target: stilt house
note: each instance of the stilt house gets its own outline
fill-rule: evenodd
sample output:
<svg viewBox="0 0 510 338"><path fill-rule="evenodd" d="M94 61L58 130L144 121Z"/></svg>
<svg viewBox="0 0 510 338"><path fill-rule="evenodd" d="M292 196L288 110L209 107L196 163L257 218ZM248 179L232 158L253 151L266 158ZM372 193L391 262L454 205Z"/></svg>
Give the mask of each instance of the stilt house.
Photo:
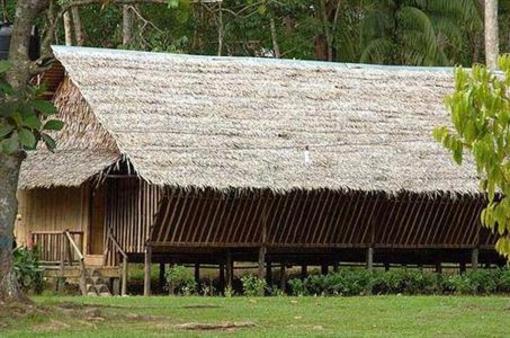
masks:
<svg viewBox="0 0 510 338"><path fill-rule="evenodd" d="M148 276L152 262L210 264L225 266L230 281L234 261L257 261L261 272L271 264L336 266L340 262L366 262L370 268L375 264L440 264L447 261L462 264L495 263L499 259L493 248L496 237L480 225L480 213L486 202L478 189L476 171L469 160L461 168L452 163L450 155L431 139L432 128L450 122L442 101L453 89L453 69L378 66L234 57L197 56L57 46L53 50L61 66L51 77L52 96L66 128L55 135L58 147L54 154L42 149L30 153L23 166L20 182L20 214L15 233L19 243L37 244L44 261L65 264L77 256L84 266L101 265L125 272L128 262L145 262Z"/></svg>

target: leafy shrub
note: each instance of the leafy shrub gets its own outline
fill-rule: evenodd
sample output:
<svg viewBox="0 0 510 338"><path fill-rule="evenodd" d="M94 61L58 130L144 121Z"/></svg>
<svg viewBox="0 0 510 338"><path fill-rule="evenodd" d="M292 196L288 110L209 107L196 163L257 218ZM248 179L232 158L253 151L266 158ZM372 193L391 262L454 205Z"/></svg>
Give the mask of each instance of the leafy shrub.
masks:
<svg viewBox="0 0 510 338"><path fill-rule="evenodd" d="M267 286L267 284L265 280L257 277L253 275L246 275L240 278L243 286L244 295L249 296L264 296Z"/></svg>
<svg viewBox="0 0 510 338"><path fill-rule="evenodd" d="M31 250L23 247L15 249L13 254L14 258L14 263L13 268L20 286L25 292L32 291L36 293L41 293L43 288L43 278L42 274L43 270L40 266L37 249Z"/></svg>
<svg viewBox="0 0 510 338"><path fill-rule="evenodd" d="M470 271L461 275L452 275L445 278L443 282L443 292L469 295L467 294L486 294L495 292L498 286L501 282L501 277L498 278L498 274L487 270L478 269L480 270Z"/></svg>
<svg viewBox="0 0 510 338"><path fill-rule="evenodd" d="M500 292L506 293L510 293L510 269L500 269L502 270L498 270L497 275L498 276L497 281L497 291Z"/></svg>
<svg viewBox="0 0 510 338"><path fill-rule="evenodd" d="M372 280L372 276L370 272L364 269L343 269L339 272L329 274L324 276L324 283L326 286L324 294L327 295L342 295L349 296L366 294L370 292Z"/></svg>
<svg viewBox="0 0 510 338"><path fill-rule="evenodd" d="M430 294L437 293L441 291L439 275L429 272L423 272L418 270L402 269L395 269L388 271L374 274L372 282L372 289L374 294Z"/></svg>
<svg viewBox="0 0 510 338"><path fill-rule="evenodd" d="M193 274L190 270L183 266L176 265L172 267L167 271L166 275L167 286L170 294L174 294L189 295L195 293L196 289L196 283Z"/></svg>
<svg viewBox="0 0 510 338"><path fill-rule="evenodd" d="M289 288L290 290L290 294L294 296L303 296L307 294L306 289L304 283L301 279L297 278L293 278L288 281Z"/></svg>

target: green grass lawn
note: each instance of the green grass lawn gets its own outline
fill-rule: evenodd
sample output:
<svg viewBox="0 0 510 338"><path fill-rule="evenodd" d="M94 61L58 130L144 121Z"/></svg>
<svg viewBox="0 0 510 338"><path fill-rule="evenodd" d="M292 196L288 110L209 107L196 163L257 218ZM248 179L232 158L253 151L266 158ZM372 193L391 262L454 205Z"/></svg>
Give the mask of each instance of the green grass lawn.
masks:
<svg viewBox="0 0 510 338"><path fill-rule="evenodd" d="M238 297L231 298L183 297L122 297L100 298L40 296L33 298L37 306L27 309L23 307L11 307L0 310L0 337L129 337L200 336L213 337L220 336L263 337L330 336L355 337L361 336L390 337L510 337L510 297L404 296L325 297L274 297L260 298ZM195 327L206 324L221 326L199 329ZM221 328L233 324L245 327Z"/></svg>

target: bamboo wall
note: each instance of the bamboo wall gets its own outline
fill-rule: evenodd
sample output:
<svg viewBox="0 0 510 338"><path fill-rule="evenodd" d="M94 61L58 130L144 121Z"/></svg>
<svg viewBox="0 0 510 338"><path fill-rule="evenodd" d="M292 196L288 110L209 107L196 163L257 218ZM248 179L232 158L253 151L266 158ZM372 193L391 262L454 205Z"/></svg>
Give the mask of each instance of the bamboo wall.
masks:
<svg viewBox="0 0 510 338"><path fill-rule="evenodd" d="M148 239L150 228L158 211L160 201L162 197L162 190L158 187L147 183L137 178L124 178L120 179L108 179L107 183L107 198L106 225L110 227L114 236L126 253L144 253L145 241Z"/></svg>
<svg viewBox="0 0 510 338"><path fill-rule="evenodd" d="M85 232L85 247L87 247L87 230L89 222L89 189L85 184L81 187L63 187L48 189L38 189L19 191L18 196L19 205L18 212L18 219L15 228L15 234L18 245L26 245L29 231L66 230L64 229L83 231Z"/></svg>

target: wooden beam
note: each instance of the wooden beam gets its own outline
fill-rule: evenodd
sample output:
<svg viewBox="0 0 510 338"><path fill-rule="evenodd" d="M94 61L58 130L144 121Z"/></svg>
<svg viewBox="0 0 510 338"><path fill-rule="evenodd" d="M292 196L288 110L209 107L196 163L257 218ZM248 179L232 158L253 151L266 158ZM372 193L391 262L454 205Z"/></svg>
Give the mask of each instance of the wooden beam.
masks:
<svg viewBox="0 0 510 338"><path fill-rule="evenodd" d="M148 245L145 250L144 271L144 296L150 296L151 292L151 276L152 254L152 246Z"/></svg>

